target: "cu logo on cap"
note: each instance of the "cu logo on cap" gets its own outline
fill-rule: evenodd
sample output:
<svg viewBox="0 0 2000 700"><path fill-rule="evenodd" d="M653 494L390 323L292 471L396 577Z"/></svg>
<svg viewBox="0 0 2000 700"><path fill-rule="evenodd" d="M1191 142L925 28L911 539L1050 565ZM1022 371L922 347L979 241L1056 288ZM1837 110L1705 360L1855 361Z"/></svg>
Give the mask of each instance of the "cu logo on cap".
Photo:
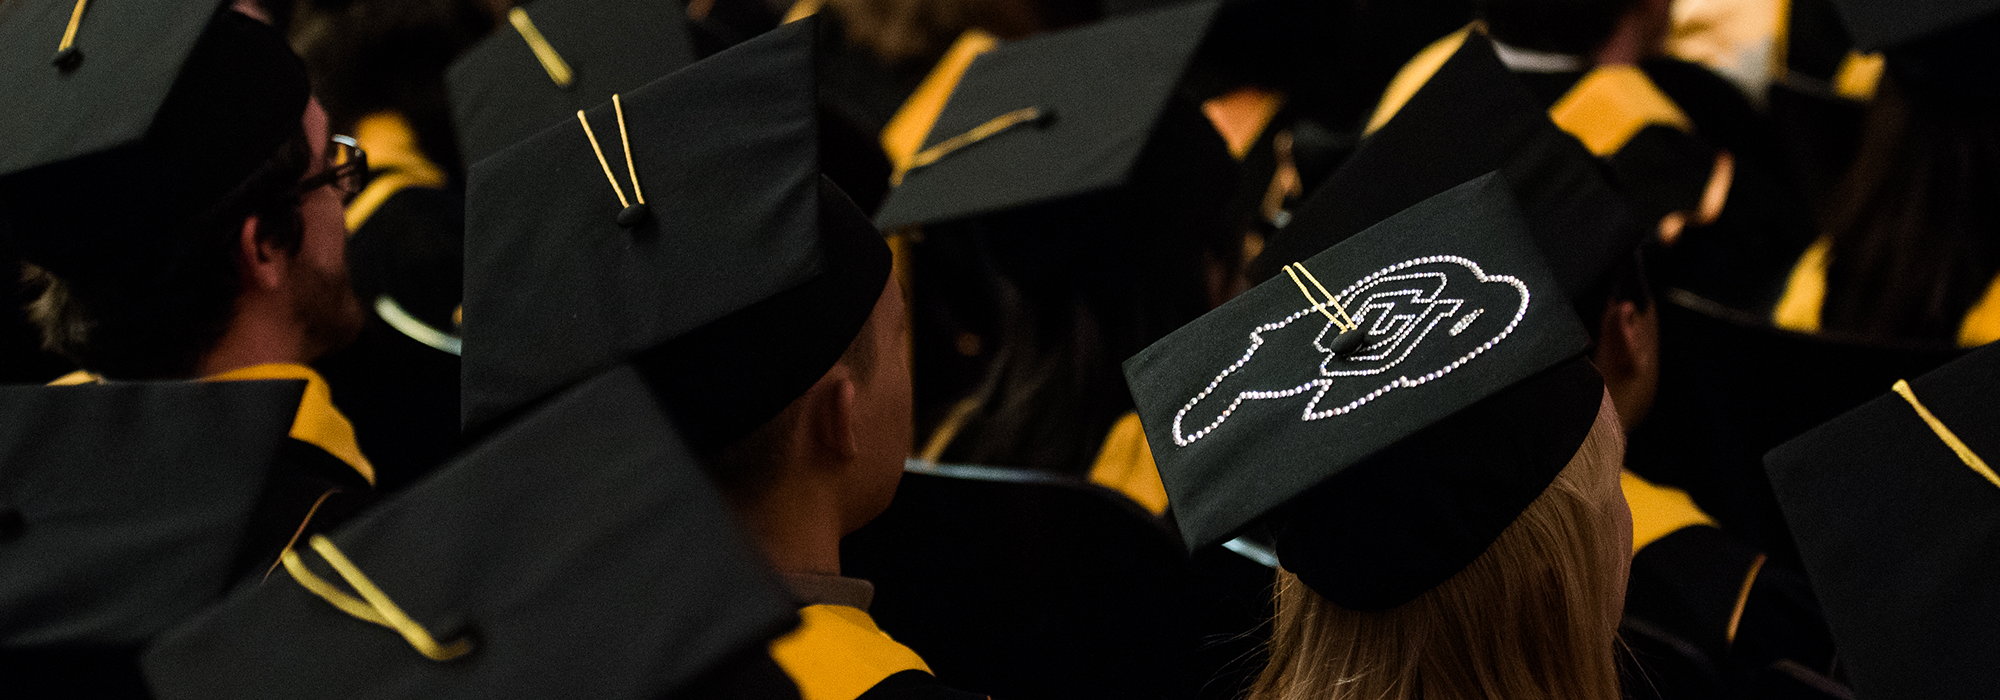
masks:
<svg viewBox="0 0 2000 700"><path fill-rule="evenodd" d="M1185 448L1221 427L1248 402L1282 400L1308 395L1299 416L1305 422L1348 414L1393 391L1418 387L1446 376L1504 341L1518 326L1530 306L1530 290L1518 277L1487 273L1479 263L1458 255L1437 255L1403 261L1361 278L1333 295L1368 336L1354 351L1341 355L1327 348L1338 328L1311 305L1249 331L1247 349L1176 413L1172 428L1173 440ZM1187 423L1203 426L1185 433Z"/></svg>

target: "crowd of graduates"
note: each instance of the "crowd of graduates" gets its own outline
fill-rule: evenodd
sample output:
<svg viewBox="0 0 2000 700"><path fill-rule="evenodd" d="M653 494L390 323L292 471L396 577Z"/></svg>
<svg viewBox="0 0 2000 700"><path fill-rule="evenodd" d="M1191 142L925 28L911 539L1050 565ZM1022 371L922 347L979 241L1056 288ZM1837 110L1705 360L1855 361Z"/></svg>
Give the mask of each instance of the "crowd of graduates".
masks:
<svg viewBox="0 0 2000 700"><path fill-rule="evenodd" d="M1982 459L1999 451L2000 315L2000 0L0 0L0 626L0 698L478 697L1359 700L1985 697L2000 679L2000 476Z"/></svg>

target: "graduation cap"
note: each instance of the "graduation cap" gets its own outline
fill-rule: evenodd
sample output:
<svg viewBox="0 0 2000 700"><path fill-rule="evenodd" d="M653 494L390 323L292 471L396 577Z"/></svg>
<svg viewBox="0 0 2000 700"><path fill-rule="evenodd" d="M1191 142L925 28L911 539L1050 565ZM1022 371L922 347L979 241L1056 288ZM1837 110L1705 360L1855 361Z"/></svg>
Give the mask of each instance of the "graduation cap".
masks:
<svg viewBox="0 0 2000 700"><path fill-rule="evenodd" d="M819 173L812 64L815 19L783 26L586 112L474 167L469 178L463 415L470 428L613 365L635 357L698 451L726 445L775 416L816 382L849 346L884 291L890 269L888 248L860 210Z"/></svg>
<svg viewBox="0 0 2000 700"><path fill-rule="evenodd" d="M881 209L876 221L883 227L951 221L1114 189L1142 175L1141 156L1158 143L1189 138L1181 134L1163 136L1155 132L1179 125L1166 115L1178 104L1206 128L1193 107L1176 98L1176 92L1217 10L1216 2L1193 2L1012 42L977 57L965 72L919 149L905 163L900 182ZM1208 128L1214 151L1227 162L1226 144Z"/></svg>
<svg viewBox="0 0 2000 700"><path fill-rule="evenodd" d="M1583 355L1588 339L1556 280L1536 252L1502 177L1490 174L1445 191L1325 251L1286 265L1281 277L1260 284L1128 360L1124 368L1185 542L1191 551L1219 544L1262 523L1275 535L1280 561L1323 597L1350 610L1381 610L1401 605L1450 578L1482 553L1569 462L1596 420L1603 382ZM1320 221L1302 216L1292 227L1316 227ZM1357 329L1364 335L1358 342L1336 340Z"/></svg>
<svg viewBox="0 0 2000 700"><path fill-rule="evenodd" d="M658 0L541 0L509 9L509 25L480 41L453 63L446 76L454 122L466 164L474 163L534 134L572 118L575 111L600 104L616 93L628 92L696 61L680 4Z"/></svg>
<svg viewBox="0 0 2000 700"><path fill-rule="evenodd" d="M1498 59L1488 38L1470 32L1456 52L1311 195L1294 213L1296 219L1314 219L1313 226L1290 226L1272 238L1250 269L1250 279L1260 281L1281 274L1282 266L1313 255L1429 197L1497 168L1526 219L1527 228L1567 298L1584 305L1605 297L1608 273L1631 258L1649 234L1603 177L1598 161L1575 139L1556 128L1546 110Z"/></svg>
<svg viewBox="0 0 2000 700"><path fill-rule="evenodd" d="M1833 4L1853 39L1855 48L1870 51L1906 44L1965 25L2000 11L2000 0L1833 0Z"/></svg>
<svg viewBox="0 0 2000 700"><path fill-rule="evenodd" d="M797 623L793 605L734 524L734 517L675 433L637 373L621 366L571 388L419 483L334 532L298 544L269 578L238 588L227 601L161 636L141 660L150 683L160 698L343 698L390 695L447 698L556 697L675 698L688 684L746 654L763 655L768 641Z"/></svg>
<svg viewBox="0 0 2000 700"><path fill-rule="evenodd" d="M1931 99L1948 102L1991 105L2000 100L2000 53L1992 48L1992 38L2000 26L2000 0L1923 0L1904 2L1877 0L1835 0L1834 6L1861 51L1882 51L1886 57L1885 68L1899 84Z"/></svg>
<svg viewBox="0 0 2000 700"><path fill-rule="evenodd" d="M306 70L275 30L212 0L10 0L0 6L0 131L8 135L0 145L0 233L13 239L27 260L64 274L108 260L145 261L168 256L183 232L250 176L287 139L299 134L309 92Z"/></svg>
<svg viewBox="0 0 2000 700"><path fill-rule="evenodd" d="M0 647L11 651L41 647L117 647L138 645L223 595L240 563L245 534L275 458L286 439L305 385L302 381L251 381L247 382L123 382L100 385L0 387L0 497Z"/></svg>
<svg viewBox="0 0 2000 700"><path fill-rule="evenodd" d="M2000 347L1988 347L1909 381L1897 381L1887 393L1769 452L1764 462L1858 697L1976 697L2000 685L2000 635L2000 602L1992 595L2000 576L2000 479L1988 460L2000 454L2000 408L1991 399L2000 386Z"/></svg>

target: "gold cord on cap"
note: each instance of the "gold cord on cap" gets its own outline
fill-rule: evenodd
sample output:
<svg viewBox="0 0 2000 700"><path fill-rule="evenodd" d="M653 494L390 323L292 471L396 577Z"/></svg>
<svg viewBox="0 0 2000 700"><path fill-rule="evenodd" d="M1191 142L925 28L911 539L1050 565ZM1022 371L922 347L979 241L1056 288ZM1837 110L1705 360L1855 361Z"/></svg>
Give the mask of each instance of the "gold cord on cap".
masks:
<svg viewBox="0 0 2000 700"><path fill-rule="evenodd" d="M964 133L952 137L914 154L904 172L928 166L956 151L1020 125L1040 121L1052 114L1038 107L1028 107L1009 112L986 122ZM891 185L900 185L901 176L897 175Z"/></svg>
<svg viewBox="0 0 2000 700"><path fill-rule="evenodd" d="M634 188L634 197L640 205L646 202L637 176L629 141L629 137L623 112L621 99L618 94L614 94L612 100L619 128L619 132L628 170L628 176L631 180Z"/></svg>
<svg viewBox="0 0 2000 700"><path fill-rule="evenodd" d="M310 541L311 545L362 598L358 599L311 573L295 550L287 548L280 559L290 575L310 592L355 618L389 628L400 634L418 652L435 661L449 661L463 656L472 650L472 641L463 638L441 645L424 628L405 613L328 539L321 535L314 535Z"/></svg>
<svg viewBox="0 0 2000 700"><path fill-rule="evenodd" d="M1306 297L1313 305L1314 309L1324 315L1343 333L1351 331L1357 326L1334 295L1330 292L1300 263L1287 264L1283 269ZM1318 300L1300 279L1301 273L1328 299L1324 302ZM1339 312L1338 318L1325 307L1329 303Z"/></svg>
<svg viewBox="0 0 2000 700"><path fill-rule="evenodd" d="M534 25L525 9L517 6L511 9L508 14L509 21L528 45L551 79L558 87L565 88L569 87L574 77L573 70Z"/></svg>
<svg viewBox="0 0 2000 700"><path fill-rule="evenodd" d="M618 216L617 222L622 226L629 228L637 225L649 215L639 181L630 146L629 135L622 108L622 101L620 95L614 94L612 99L629 176L633 185L636 202L628 200L611 169L584 111L579 110L576 114L606 177L613 187L623 209Z"/></svg>
<svg viewBox="0 0 2000 700"><path fill-rule="evenodd" d="M1931 429L1967 466L1997 487L2000 487L2000 476L1991 468L1918 400L1908 382L1904 380L1898 380L1892 387L1893 391L1909 403L1918 415Z"/></svg>
<svg viewBox="0 0 2000 700"><path fill-rule="evenodd" d="M607 179L613 187L616 194L622 206L630 207L630 202L626 197L612 172L583 110L578 110L576 115L582 126Z"/></svg>
<svg viewBox="0 0 2000 700"><path fill-rule="evenodd" d="M75 40L79 30L81 20L84 15L88 0L76 0L53 62L54 65L66 71L74 68L81 59L81 52L74 47Z"/></svg>

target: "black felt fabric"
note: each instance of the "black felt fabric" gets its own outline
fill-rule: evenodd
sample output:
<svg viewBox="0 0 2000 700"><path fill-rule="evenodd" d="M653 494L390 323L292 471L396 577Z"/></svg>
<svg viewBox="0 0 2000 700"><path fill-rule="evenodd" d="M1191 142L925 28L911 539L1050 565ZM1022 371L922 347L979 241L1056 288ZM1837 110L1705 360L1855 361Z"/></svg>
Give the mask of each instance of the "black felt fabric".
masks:
<svg viewBox="0 0 2000 700"><path fill-rule="evenodd" d="M928 674L917 670L907 670L892 675L858 696L857 700L977 700L986 696L952 689Z"/></svg>
<svg viewBox="0 0 2000 700"><path fill-rule="evenodd" d="M906 473L894 501L882 516L842 540L843 572L872 581L877 591L870 613L887 633L918 651L943 684L996 697L1065 700L1116 697L1189 697L1208 680L1213 667L1195 667L1193 651L1203 644L1191 622L1186 558L1174 536L1155 518L1123 496L1079 479L1036 470L1001 470L1034 479L1011 481L955 475L949 466L936 473Z"/></svg>
<svg viewBox="0 0 2000 700"><path fill-rule="evenodd" d="M226 602L162 636L142 659L150 685L160 698L424 696L437 698L668 697L749 649L757 649L796 622L793 606L735 525L733 517L635 373L621 367L585 382L539 407L427 479L334 532L335 544L407 614L445 642L469 634L475 645L469 656L443 665L420 656L395 631L348 616L302 588L284 570L236 590ZM302 554L318 576L342 587L341 579L308 548Z"/></svg>
<svg viewBox="0 0 2000 700"><path fill-rule="evenodd" d="M1488 40L1474 33L1388 123L1364 140L1359 149L1295 211L1295 220L1316 220L1314 227L1290 226L1271 239L1249 271L1254 282L1280 274L1280 266L1315 254L1435 194L1496 169L1502 173L1527 223L1527 229L1566 296L1581 303L1602 297L1606 274L1632 255L1648 233L1605 180L1594 157L1548 119L1545 107L1500 63Z"/></svg>
<svg viewBox="0 0 2000 700"><path fill-rule="evenodd" d="M618 225L619 202L579 125L553 129L473 168L469 188L462 422L470 428L611 365L648 352L665 362L644 362L646 375L664 382L675 416L690 420L687 434L700 450L720 445L767 421L833 365L872 310L888 278L888 250L864 216L820 175L812 69L812 20L779 28L625 96L623 107L650 216L631 229ZM607 152L620 154L613 108L607 103L590 111L593 128ZM621 163L613 168L629 198L633 187Z"/></svg>
<svg viewBox="0 0 2000 700"><path fill-rule="evenodd" d="M157 264L156 258L173 255L183 229L199 219L299 130L309 91L304 66L272 28L207 0L109 0L88 6L76 41L86 57L71 71L49 64L75 3L58 0L19 0L0 5L0 93L8 96L0 111L0 169L0 234L10 238L25 259L61 273L120 264Z"/></svg>
<svg viewBox="0 0 2000 700"><path fill-rule="evenodd" d="M211 383L171 382L52 387L0 386L0 494L0 517L15 523L0 549L0 648L136 644L201 608L225 590L252 535L251 527L294 418L304 383L293 381Z"/></svg>
<svg viewBox="0 0 2000 700"><path fill-rule="evenodd" d="M1694 135L1668 126L1649 125L1642 129L1618 151L1606 159L1612 181L1632 205L1632 214L1642 221L1657 221L1673 212L1693 212L1698 210L1714 168L1716 150Z"/></svg>
<svg viewBox="0 0 2000 700"><path fill-rule="evenodd" d="M1774 486L1859 698L1978 697L2000 686L2000 636L2000 600L1992 596L2000 578L2000 488L1967 466L1901 396L1887 393L1771 451L1764 460ZM1975 454L1988 459L2000 454L2000 410L1991 399L2000 386L2000 348L1989 347L1910 381L1914 396Z"/></svg>
<svg viewBox="0 0 2000 700"><path fill-rule="evenodd" d="M950 153L932 165L911 170L883 205L877 221L884 229L904 224L945 222L1110 189L1126 183L1201 42L1218 6L1213 2L1192 2L1009 43L975 59L923 142L928 148L1013 111L1033 107L1049 115L1044 122L1017 126Z"/></svg>
<svg viewBox="0 0 2000 700"><path fill-rule="evenodd" d="M694 48L680 4L658 0L541 0L523 5L532 23L573 71L573 82L565 88L555 84L519 31L507 22L452 63L446 78L456 130L464 160L469 166L563 121L573 121L575 112L606 102L613 94L628 92L695 62Z"/></svg>
<svg viewBox="0 0 2000 700"><path fill-rule="evenodd" d="M1779 560L1798 566L1798 550L1761 463L1765 452L1878 395L1897 378L1922 374L1963 354L1955 348L1895 347L1861 344L1854 339L1801 334L1770 328L1763 316L1735 315L1691 295L1674 293L1660 302L1661 345L1660 390L1646 420L1628 436L1627 467L1653 481L1685 490L1727 532Z"/></svg>
<svg viewBox="0 0 2000 700"><path fill-rule="evenodd" d="M2000 0L1833 0L1832 4L1840 15L1843 24L1854 40L1855 49L1870 51L1907 43L1921 39L2000 11Z"/></svg>
<svg viewBox="0 0 2000 700"><path fill-rule="evenodd" d="M1302 262L1344 305L1369 336L1358 354L1337 356L1324 348L1335 330L1289 278L1268 280L1149 348L1125 363L1139 413L1189 549L1212 546L1275 513L1284 564L1331 601L1360 610L1393 607L1434 586L1475 558L1568 461L1595 419L1603 384L1581 359L1587 338L1553 275L1535 251L1502 177L1489 174L1438 195ZM1321 222L1301 217L1292 227L1310 231Z"/></svg>

